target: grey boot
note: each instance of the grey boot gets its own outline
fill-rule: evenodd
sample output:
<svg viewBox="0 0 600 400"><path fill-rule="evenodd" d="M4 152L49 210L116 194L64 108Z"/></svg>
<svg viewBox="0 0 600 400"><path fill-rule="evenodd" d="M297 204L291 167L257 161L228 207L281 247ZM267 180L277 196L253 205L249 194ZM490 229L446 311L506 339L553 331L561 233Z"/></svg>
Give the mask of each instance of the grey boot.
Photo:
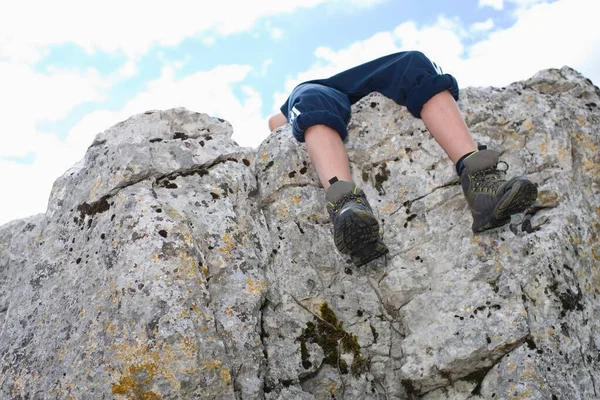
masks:
<svg viewBox="0 0 600 400"><path fill-rule="evenodd" d="M464 160L464 169L461 175L461 181L462 187L472 213L473 219L472 229L474 233L480 232L507 224L510 220L511 215L522 212L535 202L538 191L536 186L526 177L516 177L506 181L500 176L506 172L497 168L499 161L499 153L486 149L472 154Z"/></svg>
<svg viewBox="0 0 600 400"><path fill-rule="evenodd" d="M354 265L359 266L388 253L388 249L380 239L378 222L374 215L363 191L356 187L353 182L345 181L335 181L328 189L326 195L328 211L332 221L334 234L334 241L337 248L342 254L351 254Z"/></svg>

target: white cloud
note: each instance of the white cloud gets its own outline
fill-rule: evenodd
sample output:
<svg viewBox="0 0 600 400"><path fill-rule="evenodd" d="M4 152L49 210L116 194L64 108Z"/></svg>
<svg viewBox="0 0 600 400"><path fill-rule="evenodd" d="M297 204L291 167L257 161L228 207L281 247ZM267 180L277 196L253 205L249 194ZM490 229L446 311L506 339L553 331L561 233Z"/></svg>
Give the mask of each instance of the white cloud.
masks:
<svg viewBox="0 0 600 400"><path fill-rule="evenodd" d="M213 37L209 36L202 39L202 41L204 44L208 46L213 45L216 43L216 39Z"/></svg>
<svg viewBox="0 0 600 400"><path fill-rule="evenodd" d="M283 35L283 30L279 28L272 25L271 21L266 21L264 25L265 28L269 34L272 39L276 40L280 39ZM255 33L256 37L260 36L259 35L258 32Z"/></svg>
<svg viewBox="0 0 600 400"><path fill-rule="evenodd" d="M504 0L479 0L478 5L480 7L488 6L493 8L497 10L502 10L504 6Z"/></svg>
<svg viewBox="0 0 600 400"><path fill-rule="evenodd" d="M504 10L506 5L509 3L517 7L515 12L517 15L520 11L525 10L536 4L545 3L552 1L553 0L479 0L478 5L480 8L488 6L498 11Z"/></svg>
<svg viewBox="0 0 600 400"><path fill-rule="evenodd" d="M372 7L379 4L389 1L390 0L339 0L335 0L338 4L342 4L343 6L347 8L348 4L350 4L358 8L358 9Z"/></svg>
<svg viewBox="0 0 600 400"><path fill-rule="evenodd" d="M136 76L139 72L139 70L136 64L133 60L128 60L119 70L119 76L124 79L132 78L132 77Z"/></svg>
<svg viewBox="0 0 600 400"><path fill-rule="evenodd" d="M186 38L198 36L204 32L212 31L225 35L247 31L261 18L294 11L300 8L311 8L327 0L263 0L259 2L247 2L235 0L222 0L208 3L202 1L172 0L167 7L152 1L133 0L129 1L107 0L94 5L76 0L58 0L50 2L24 0L13 2L0 13L0 58L6 58L12 61L34 62L39 60L46 46L73 43L91 53L99 50L107 53L122 52L131 58L146 54L153 45L174 46Z"/></svg>
<svg viewBox="0 0 600 400"><path fill-rule="evenodd" d="M266 76L268 69L269 66L273 63L273 59L271 58L264 60L261 67L260 74L262 76Z"/></svg>
<svg viewBox="0 0 600 400"><path fill-rule="evenodd" d="M0 62L0 109L11 111L3 113L2 122L3 131L0 135L0 156L22 156L30 152L37 153L45 151L42 136L36 129L36 124L45 121L51 122L65 118L74 106L87 102L102 101L104 97L104 90L110 86L110 82L100 77L97 71L93 70L80 71L58 70L50 68L49 73L39 73L25 65ZM25 88L36 89L30 91Z"/></svg>
<svg viewBox="0 0 600 400"><path fill-rule="evenodd" d="M107 91L120 82L134 76L139 72L136 63L129 60L113 73L107 76L101 76L97 70L91 68L85 70L69 69L71 70L60 69L50 66L43 72L39 72L25 64L0 62L0 108L11 111L3 113L2 120L3 131L0 135L0 157L14 156L21 157L29 153L40 154L48 150L46 137L51 133L39 131L38 124L57 122L67 117L73 108L84 103L94 102L98 103L107 100ZM52 132L63 136L65 132ZM25 88L35 89L30 91Z"/></svg>
<svg viewBox="0 0 600 400"><path fill-rule="evenodd" d="M8 222L14 219L26 217L36 213L45 212L53 181L68 168L68 166L60 170L45 168L33 168L30 166L4 160L0 159L0 172L3 176L3 187L0 214L0 225Z"/></svg>
<svg viewBox="0 0 600 400"><path fill-rule="evenodd" d="M466 77L473 72L477 77L472 84L505 85L513 81L527 78L542 69L557 68L568 65L578 70L596 83L600 83L600 71L597 67L600 57L600 28L596 22L596 6L587 0L560 0L553 3L539 3L519 11L516 23L510 28L496 31L490 34L489 38L474 45L462 71Z"/></svg>
<svg viewBox="0 0 600 400"><path fill-rule="evenodd" d="M191 54L186 54L184 58L180 60L174 60L169 63L176 69L181 69L185 66L189 64L192 58L190 55Z"/></svg>
<svg viewBox="0 0 600 400"><path fill-rule="evenodd" d="M399 50L420 50L439 65L443 66L445 70L452 70L465 50L461 38L467 37L467 33L459 21L446 18L442 16L438 18L435 24L426 26L419 28L413 23L409 22L401 25L394 30L394 34L397 39Z"/></svg>
<svg viewBox="0 0 600 400"><path fill-rule="evenodd" d="M518 8L527 8L533 5L537 4L552 1L550 0L506 0L510 3L511 3L515 4ZM493 1L495 0L490 0Z"/></svg>
<svg viewBox="0 0 600 400"><path fill-rule="evenodd" d="M475 23L471 25L470 30L474 32L477 32L488 31L494 27L494 23L492 19L488 18L486 21L480 22Z"/></svg>
<svg viewBox="0 0 600 400"><path fill-rule="evenodd" d="M167 6L155 0L106 0L94 3L75 0L40 1L36 0L19 0L6 5L0 14L0 59L5 58L11 61L36 62L42 57L47 46L74 43L89 52L102 51L108 53L121 52L134 59L147 53L153 45L174 46L186 38L200 37L207 32L226 35L248 31L262 18L288 13L304 8L312 8L318 5L328 3L339 9L356 9L373 6L387 0L352 0L348 3L342 0L263 0L256 2L233 0L205 1L171 0ZM212 44L215 37L202 37L204 44ZM275 28L273 34L278 35L281 29Z"/></svg>
<svg viewBox="0 0 600 400"><path fill-rule="evenodd" d="M120 110L116 112L111 112L103 110L93 112L84 117L69 133L69 138L79 138L87 136L89 145L99 127L108 128L114 124L131 116L151 109L167 109L177 107L185 107L191 110L199 110L210 115L227 119L234 127L234 138L240 145L255 146L266 136L266 120L261 118L262 101L257 91L247 86L240 88L246 97L240 101L233 92L233 86L243 81L248 75L252 68L247 65L226 65L217 67L209 71L202 71L179 78L174 67L168 66L163 68L160 78L148 83L146 89L135 96Z"/></svg>
<svg viewBox="0 0 600 400"><path fill-rule="evenodd" d="M279 39L282 37L283 33L284 32L280 29L276 27L272 27L270 32L273 39Z"/></svg>

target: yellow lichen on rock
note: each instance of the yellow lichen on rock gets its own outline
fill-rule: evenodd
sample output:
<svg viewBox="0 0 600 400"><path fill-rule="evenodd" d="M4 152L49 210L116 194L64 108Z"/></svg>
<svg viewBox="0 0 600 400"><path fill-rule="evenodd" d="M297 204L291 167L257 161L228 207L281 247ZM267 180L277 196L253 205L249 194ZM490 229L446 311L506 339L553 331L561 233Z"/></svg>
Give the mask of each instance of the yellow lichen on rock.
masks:
<svg viewBox="0 0 600 400"><path fill-rule="evenodd" d="M395 211L398 207L397 205L392 203L388 203L379 208L381 212L386 214L390 214Z"/></svg>
<svg viewBox="0 0 600 400"><path fill-rule="evenodd" d="M528 389L524 391L524 392L520 394L515 394L519 392L518 391L515 385L510 385L514 388L511 388L510 393L516 393L511 395L510 395L509 399L512 400L523 400L532 399L533 397L533 393L531 389Z"/></svg>
<svg viewBox="0 0 600 400"><path fill-rule="evenodd" d="M524 122L523 120L522 126L527 130L531 130L535 127L534 126L531 120L525 120Z"/></svg>
<svg viewBox="0 0 600 400"><path fill-rule="evenodd" d="M183 278L192 281L196 280L199 277L198 270L195 259L190 253L186 252L182 252L179 257L181 264L179 270Z"/></svg>
<svg viewBox="0 0 600 400"><path fill-rule="evenodd" d="M97 193L99 190L102 184L102 180L101 177L98 177L94 182L94 184L90 190L89 198L91 199L95 199L98 197Z"/></svg>
<svg viewBox="0 0 600 400"><path fill-rule="evenodd" d="M335 382L331 382L329 386L329 393L333 396L337 394L338 390L338 388Z"/></svg>
<svg viewBox="0 0 600 400"><path fill-rule="evenodd" d="M220 250L227 258L231 258L232 257L230 253L235 247L235 244L230 233L226 233L223 237L222 239L225 244L225 245L219 248L219 252Z"/></svg>
<svg viewBox="0 0 600 400"><path fill-rule="evenodd" d="M124 395L127 399L137 400L139 399L146 400L157 400L161 398L150 390L146 390L153 380L157 370L157 365L153 363L148 363L146 364L131 365L129 368L129 374L131 375L122 376L118 383L112 385L112 394Z"/></svg>
<svg viewBox="0 0 600 400"><path fill-rule="evenodd" d="M219 373L219 375L224 382L228 385L232 384L231 383L231 375L229 369L222 366L222 361L218 360L212 360L208 361L203 362L205 368Z"/></svg>
<svg viewBox="0 0 600 400"><path fill-rule="evenodd" d="M185 359L192 360L197 356L197 345L194 338L182 337L172 345L167 345L158 340L151 348L145 341L125 342L111 346L114 353L114 360L126 366L121 373L120 381L113 385L113 393L126 395L128 399L137 399L141 398L156 399L160 397L152 397L152 387L158 380L164 385L167 381L173 391L179 391L181 384L177 372L189 367L183 362ZM197 369L193 367L192 373L197 373ZM147 393L147 397L142 397L143 393Z"/></svg>
<svg viewBox="0 0 600 400"><path fill-rule="evenodd" d="M183 343L182 348L183 352L186 356L188 359L192 359L197 356L196 355L199 349L199 347L197 341L194 337L186 336L183 339Z"/></svg>
<svg viewBox="0 0 600 400"><path fill-rule="evenodd" d="M187 245L192 246L193 244L193 238L190 232L185 232L183 236L184 236L184 240Z"/></svg>
<svg viewBox="0 0 600 400"><path fill-rule="evenodd" d="M254 295L259 295L266 289L267 285L267 283L263 281L258 280L254 280L248 277L247 282L247 287L246 287L248 292Z"/></svg>
<svg viewBox="0 0 600 400"><path fill-rule="evenodd" d="M232 384L231 383L231 375L229 369L225 368L221 368L220 371L220 376L223 381L228 385Z"/></svg>

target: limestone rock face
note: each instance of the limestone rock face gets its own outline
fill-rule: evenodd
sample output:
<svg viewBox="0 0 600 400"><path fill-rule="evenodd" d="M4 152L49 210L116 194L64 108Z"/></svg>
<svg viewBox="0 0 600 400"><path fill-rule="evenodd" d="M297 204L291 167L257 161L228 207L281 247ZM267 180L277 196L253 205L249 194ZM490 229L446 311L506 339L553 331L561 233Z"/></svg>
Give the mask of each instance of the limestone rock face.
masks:
<svg viewBox="0 0 600 400"><path fill-rule="evenodd" d="M232 140L228 122L182 109L149 112L135 116L98 135L83 160L56 180L46 213L0 226L0 399L82 398L107 399L492 399L600 399L600 91L578 73L568 68L542 71L530 79L504 88L464 89L459 105L476 141L502 153L501 159L509 165L508 176L527 174L539 186L539 202L505 227L474 236L471 231L471 217L452 165L420 120L378 93L355 104L347 146L354 180L364 189L380 221L390 255L358 269L334 248L324 194L303 145L295 142L288 126L274 132L257 150L241 148Z"/></svg>

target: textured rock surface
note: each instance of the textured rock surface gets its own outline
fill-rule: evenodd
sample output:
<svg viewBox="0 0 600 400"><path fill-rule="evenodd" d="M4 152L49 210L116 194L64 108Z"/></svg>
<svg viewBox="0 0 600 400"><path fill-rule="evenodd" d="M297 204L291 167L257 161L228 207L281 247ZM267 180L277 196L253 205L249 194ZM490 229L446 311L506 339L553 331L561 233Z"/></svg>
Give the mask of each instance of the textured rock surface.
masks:
<svg viewBox="0 0 600 400"><path fill-rule="evenodd" d="M531 79L502 88L464 89L460 105L476 140L502 152L512 174L527 174L540 186L540 201L525 215L515 216L509 226L476 236L470 230L471 219L452 166L421 123L385 97L374 94L355 105L348 146L354 178L366 192L381 221L390 256L359 269L334 251L323 194L304 147L294 141L287 126L273 134L255 151L238 147L231 139L231 127L226 122L180 109L139 114L97 136L84 159L55 183L47 213L0 226L0 397L12 399L73 398L124 399L253 398L280 399L585 399L600 398L600 104L599 90L572 69L542 71Z"/></svg>

